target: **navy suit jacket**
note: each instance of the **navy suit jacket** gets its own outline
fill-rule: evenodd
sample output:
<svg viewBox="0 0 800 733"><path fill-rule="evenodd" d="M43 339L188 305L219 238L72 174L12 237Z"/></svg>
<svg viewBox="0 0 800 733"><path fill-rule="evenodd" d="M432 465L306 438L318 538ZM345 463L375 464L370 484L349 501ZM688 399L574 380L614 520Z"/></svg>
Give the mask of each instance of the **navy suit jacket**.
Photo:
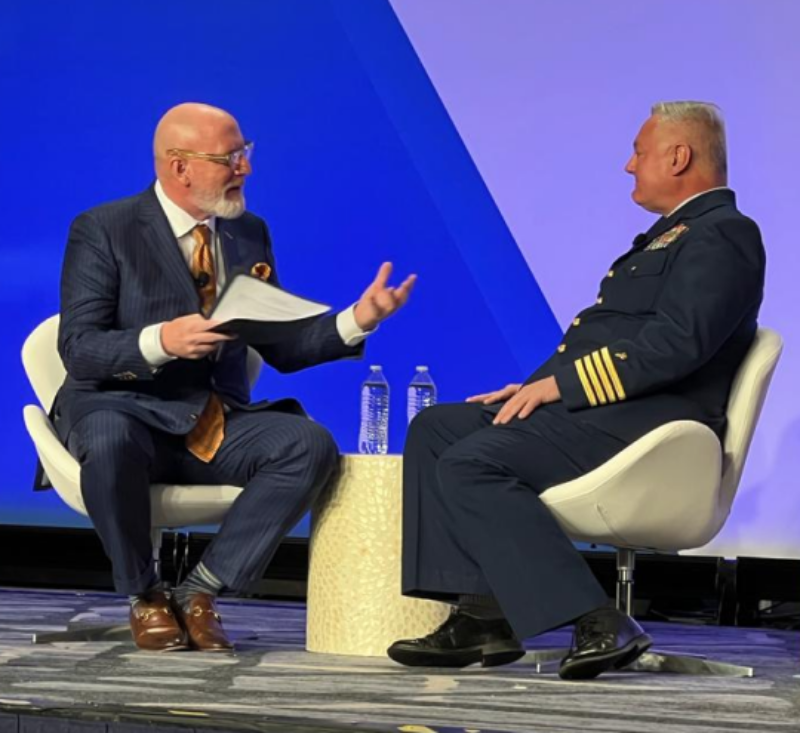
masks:
<svg viewBox="0 0 800 733"><path fill-rule="evenodd" d="M646 234L637 236L633 247L614 262L600 286L596 303L578 313L555 354L526 381L530 382L555 375L565 406L585 421L629 443L660 425L673 420L690 419L709 425L721 439L725 431L727 402L733 379L754 338L765 278L765 254L758 226L737 210L734 193L729 190L710 191L687 203L671 216L660 218Z"/></svg>
<svg viewBox="0 0 800 733"><path fill-rule="evenodd" d="M53 412L57 432L65 442L73 425L88 412L107 408L133 414L151 427L174 434L188 434L205 405L212 388L234 409L280 409L304 414L296 400L251 405L244 343L226 342L218 359L176 359L153 371L140 352L139 339L143 327L200 311L198 294L188 267L152 187L142 194L96 207L78 216L71 226L62 272L61 291L61 314L58 348L68 375L56 399ZM267 363L282 372L289 372L336 359L360 356L364 346L348 347L342 342L333 315L315 319L286 341L257 349ZM249 212L234 220L217 220L221 250L228 279L240 271L248 273L255 263L267 262L272 268L270 283L280 285L266 222Z"/></svg>

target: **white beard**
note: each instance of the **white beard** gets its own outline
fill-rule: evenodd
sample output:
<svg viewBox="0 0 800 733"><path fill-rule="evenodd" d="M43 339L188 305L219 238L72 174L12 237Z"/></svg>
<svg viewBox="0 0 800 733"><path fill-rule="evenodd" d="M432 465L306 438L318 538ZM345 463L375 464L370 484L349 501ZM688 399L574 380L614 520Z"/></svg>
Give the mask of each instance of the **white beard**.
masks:
<svg viewBox="0 0 800 733"><path fill-rule="evenodd" d="M224 191L217 195L204 195L196 194L199 207L209 215L224 219L235 219L241 216L246 210L246 204L243 190L239 188L239 195L233 199L227 199Z"/></svg>

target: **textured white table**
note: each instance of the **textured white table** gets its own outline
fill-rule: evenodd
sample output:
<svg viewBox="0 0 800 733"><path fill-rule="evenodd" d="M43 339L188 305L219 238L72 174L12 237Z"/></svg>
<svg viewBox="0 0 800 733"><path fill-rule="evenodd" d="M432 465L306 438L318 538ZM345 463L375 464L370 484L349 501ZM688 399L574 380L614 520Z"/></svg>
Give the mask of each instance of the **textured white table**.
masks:
<svg viewBox="0 0 800 733"><path fill-rule="evenodd" d="M310 551L306 648L312 652L366 656L384 656L389 645L397 639L423 636L435 628L448 616L449 608L446 604L402 597L401 592L402 456L346 455L343 459L341 478L318 501L312 512Z"/></svg>

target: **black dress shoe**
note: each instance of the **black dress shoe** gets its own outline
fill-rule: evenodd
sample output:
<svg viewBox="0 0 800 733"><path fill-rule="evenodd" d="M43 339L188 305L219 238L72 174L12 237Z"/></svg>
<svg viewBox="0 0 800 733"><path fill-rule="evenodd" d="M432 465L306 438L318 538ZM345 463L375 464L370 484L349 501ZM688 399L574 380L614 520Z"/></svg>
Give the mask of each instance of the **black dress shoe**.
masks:
<svg viewBox="0 0 800 733"><path fill-rule="evenodd" d="M454 611L440 627L430 634L422 638L396 641L386 652L392 660L408 666L447 667L461 668L476 663L489 667L511 663L524 656L525 651L506 620L484 620Z"/></svg>
<svg viewBox="0 0 800 733"><path fill-rule="evenodd" d="M571 647L567 656L562 661L559 671L560 678L571 680L592 679L604 672L614 669L620 669L632 663L652 645L652 639L643 630L634 619L615 609L604 608L592 612L580 618L576 623Z"/></svg>

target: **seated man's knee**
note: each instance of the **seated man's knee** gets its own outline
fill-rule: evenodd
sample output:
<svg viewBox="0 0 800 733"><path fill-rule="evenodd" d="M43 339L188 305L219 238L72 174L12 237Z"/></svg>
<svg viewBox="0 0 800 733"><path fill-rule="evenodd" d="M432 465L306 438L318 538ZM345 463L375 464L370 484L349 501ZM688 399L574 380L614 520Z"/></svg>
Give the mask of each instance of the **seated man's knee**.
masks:
<svg viewBox="0 0 800 733"><path fill-rule="evenodd" d="M308 474L308 483L314 485L321 484L328 480L338 465L339 459L339 450L334 438L327 428L311 420L303 419L303 423L300 429L296 449L298 453L297 458L303 465Z"/></svg>
<svg viewBox="0 0 800 733"><path fill-rule="evenodd" d="M406 441L406 446L427 442L432 434L438 434L441 430L445 430L451 425L458 425L464 418L465 411L469 411L474 407L464 403L446 403L428 407L419 412L413 419L409 426Z"/></svg>

